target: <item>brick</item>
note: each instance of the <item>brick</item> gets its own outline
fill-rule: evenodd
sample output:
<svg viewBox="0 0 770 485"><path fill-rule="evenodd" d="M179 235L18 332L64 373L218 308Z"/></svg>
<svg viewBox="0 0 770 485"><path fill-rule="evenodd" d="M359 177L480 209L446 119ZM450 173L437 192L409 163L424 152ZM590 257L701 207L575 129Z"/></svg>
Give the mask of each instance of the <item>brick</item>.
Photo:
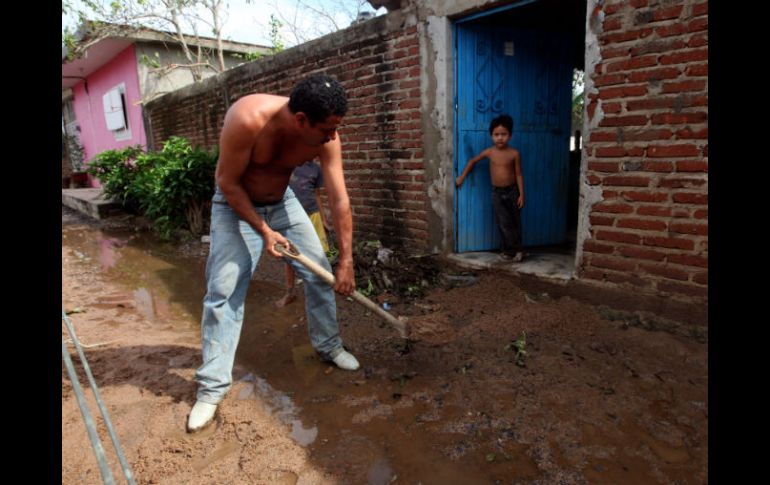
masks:
<svg viewBox="0 0 770 485"><path fill-rule="evenodd" d="M618 172L620 169L618 162L593 162L589 161L588 166L588 170L591 170L599 172Z"/></svg>
<svg viewBox="0 0 770 485"><path fill-rule="evenodd" d="M601 244L593 240L589 240L584 243L583 248L584 251L588 252L606 254L611 254L614 250L614 246L609 245Z"/></svg>
<svg viewBox="0 0 770 485"><path fill-rule="evenodd" d="M664 277L664 278L682 281L689 281L689 273L681 269L664 265L658 265L643 263L639 265L641 270L651 274Z"/></svg>
<svg viewBox="0 0 770 485"><path fill-rule="evenodd" d="M636 208L636 213L640 215L650 216L667 217L671 216L672 211L670 207L650 206L641 206Z"/></svg>
<svg viewBox="0 0 770 485"><path fill-rule="evenodd" d="M627 130L623 131L622 136L623 141L642 141L665 140L669 139L673 136L673 132L668 129L662 129L646 130Z"/></svg>
<svg viewBox="0 0 770 485"><path fill-rule="evenodd" d="M640 244L642 240L641 236L633 233L611 231L605 230L598 230L596 234L596 239L608 241L620 242L624 243L635 244Z"/></svg>
<svg viewBox="0 0 770 485"><path fill-rule="evenodd" d="M609 176L604 178L603 184L609 186L624 186L645 187L649 186L650 182L649 177L627 176Z"/></svg>
<svg viewBox="0 0 770 485"><path fill-rule="evenodd" d="M650 146L648 147L646 152L648 157L655 158L688 157L693 156L698 156L701 154L701 150L696 145L684 144L677 145Z"/></svg>
<svg viewBox="0 0 770 485"><path fill-rule="evenodd" d="M676 172L708 172L708 162L698 161L676 161Z"/></svg>
<svg viewBox="0 0 770 485"><path fill-rule="evenodd" d="M643 29L629 30L623 30L619 32L601 35L600 38L603 44L615 44L645 38L651 35L653 32L653 28L641 28Z"/></svg>
<svg viewBox="0 0 770 485"><path fill-rule="evenodd" d="M673 201L677 203L704 205L708 205L708 198L707 194L681 193L673 194Z"/></svg>
<svg viewBox="0 0 770 485"><path fill-rule="evenodd" d="M637 247L622 247L618 249L621 255L629 258L649 260L658 261L663 261L666 257L666 253L661 252L649 249Z"/></svg>
<svg viewBox="0 0 770 485"><path fill-rule="evenodd" d="M628 86L608 88L599 89L599 97L604 100L625 97L643 96L647 94L648 90L647 85L634 85L632 86Z"/></svg>
<svg viewBox="0 0 770 485"><path fill-rule="evenodd" d="M593 186L600 184L602 180L601 178L593 174L589 174L586 177L587 184Z"/></svg>
<svg viewBox="0 0 770 485"><path fill-rule="evenodd" d="M663 84L661 92L665 94L668 93L691 92L696 91L703 91L706 86L706 80L688 80L690 81L674 82L668 82Z"/></svg>
<svg viewBox="0 0 770 485"><path fill-rule="evenodd" d="M700 209L695 211L694 210L693 217L696 219L708 219L708 210Z"/></svg>
<svg viewBox="0 0 770 485"><path fill-rule="evenodd" d="M647 55L645 56L637 57L626 60L613 62L607 64L607 72L610 73L620 71L626 71L654 66L658 64L658 55Z"/></svg>
<svg viewBox="0 0 770 485"><path fill-rule="evenodd" d="M696 235L708 235L708 224L676 223L672 223L669 228L670 231L676 233Z"/></svg>
<svg viewBox="0 0 770 485"><path fill-rule="evenodd" d="M628 155L627 150L623 147L597 147L595 151L595 156L598 158L613 158L624 157Z"/></svg>
<svg viewBox="0 0 770 485"><path fill-rule="evenodd" d="M619 1L611 3L608 2L605 6L604 4L603 10L606 15L610 15L617 12L626 6L625 3L626 2Z"/></svg>
<svg viewBox="0 0 770 485"><path fill-rule="evenodd" d="M694 32L706 30L708 29L708 17L701 17L694 20L687 24L687 32Z"/></svg>
<svg viewBox="0 0 770 485"><path fill-rule="evenodd" d="M687 47L687 43L682 38L675 38L673 39L656 39L631 48L630 53L633 56L637 56L652 53L660 53L683 49L683 48Z"/></svg>
<svg viewBox="0 0 770 485"><path fill-rule="evenodd" d="M695 17L708 14L708 2L704 2L699 4L693 5L691 7L691 17Z"/></svg>
<svg viewBox="0 0 770 485"><path fill-rule="evenodd" d="M622 104L618 102L614 103L603 103L602 105L602 109L604 113L608 113L615 114L620 113L622 109Z"/></svg>
<svg viewBox="0 0 770 485"><path fill-rule="evenodd" d="M708 268L708 259L704 257L700 256L691 255L685 254L667 254L667 262L687 266L693 266L697 267Z"/></svg>
<svg viewBox="0 0 770 485"><path fill-rule="evenodd" d="M690 239L666 237L645 236L642 241L644 246L650 246L674 249L689 250L694 250L694 242Z"/></svg>
<svg viewBox="0 0 770 485"><path fill-rule="evenodd" d="M698 188L704 186L707 182L707 180L695 178L678 177L674 178L666 178L658 180L658 187L673 188Z"/></svg>
<svg viewBox="0 0 770 485"><path fill-rule="evenodd" d="M663 38L673 36L681 35L687 32L687 28L684 24L680 23L676 23L671 25L658 27L655 30L655 32L658 36Z"/></svg>
<svg viewBox="0 0 770 485"><path fill-rule="evenodd" d="M665 192L649 192L629 191L625 191L621 193L623 199L629 202L664 202L668 201L669 194Z"/></svg>
<svg viewBox="0 0 770 485"><path fill-rule="evenodd" d="M694 273L692 280L697 283L703 285L708 285L708 272L699 272L695 274Z"/></svg>
<svg viewBox="0 0 770 485"><path fill-rule="evenodd" d="M687 43L687 47L693 48L708 45L708 37L705 33L700 35L695 35L691 36Z"/></svg>
<svg viewBox="0 0 770 485"><path fill-rule="evenodd" d="M622 19L619 17L611 17L605 19L602 26L602 30L605 32L621 29L622 25Z"/></svg>
<svg viewBox="0 0 770 485"><path fill-rule="evenodd" d="M632 260L625 260L599 256L594 256L590 258L592 266L620 271L632 271L636 269L637 263Z"/></svg>
<svg viewBox="0 0 770 485"><path fill-rule="evenodd" d="M708 60L708 49L701 49L697 50L691 50L660 56L660 64L666 65L671 64L676 64L689 63Z"/></svg>
<svg viewBox="0 0 770 485"><path fill-rule="evenodd" d="M606 60L612 58L628 56L633 50L629 47L623 47L615 48L605 47L601 49L601 58Z"/></svg>
<svg viewBox="0 0 770 485"><path fill-rule="evenodd" d="M706 127L699 130L693 131L691 128L687 127L676 131L676 137L679 139L708 139L708 128Z"/></svg>
<svg viewBox="0 0 770 485"><path fill-rule="evenodd" d="M595 214L590 214L589 219L591 225L612 226L614 225L615 218L613 217L599 215Z"/></svg>
<svg viewBox="0 0 770 485"><path fill-rule="evenodd" d="M664 173L673 171L673 164L670 162L648 161L629 161L623 163L623 171L636 171L657 172Z"/></svg>
<svg viewBox="0 0 770 485"><path fill-rule="evenodd" d="M669 79L675 79L680 76L681 72L678 68L672 67L664 68L641 71L635 71L628 74L628 81L632 83L650 81L657 81Z"/></svg>
<svg viewBox="0 0 770 485"><path fill-rule="evenodd" d="M648 117L644 115L633 115L631 116L616 116L612 117L606 116L600 121L599 125L600 127L615 126L642 126L646 125L648 121Z"/></svg>
<svg viewBox="0 0 770 485"><path fill-rule="evenodd" d="M694 297L701 297L706 298L708 295L708 289L691 285L687 285L678 283L661 281L656 286L659 291L668 293L679 294Z"/></svg>
<svg viewBox="0 0 770 485"><path fill-rule="evenodd" d="M693 77L708 76L708 65L707 63L701 64L688 66L685 72L687 76Z"/></svg>
<svg viewBox="0 0 770 485"><path fill-rule="evenodd" d="M658 220L634 219L619 219L617 222L616 227L653 231L662 231L666 229L667 225L665 222Z"/></svg>
<svg viewBox="0 0 770 485"><path fill-rule="evenodd" d="M600 202L592 206L592 211L595 212L620 213L629 213L633 212L633 207L627 204Z"/></svg>
<svg viewBox="0 0 770 485"><path fill-rule="evenodd" d="M707 121L709 115L705 112L695 112L691 113L685 113L679 114L673 113L653 114L651 117L651 121L653 125L668 124L676 124L699 123Z"/></svg>
<svg viewBox="0 0 770 485"><path fill-rule="evenodd" d="M617 132L613 131L592 131L589 138L591 142L613 142L618 140Z"/></svg>

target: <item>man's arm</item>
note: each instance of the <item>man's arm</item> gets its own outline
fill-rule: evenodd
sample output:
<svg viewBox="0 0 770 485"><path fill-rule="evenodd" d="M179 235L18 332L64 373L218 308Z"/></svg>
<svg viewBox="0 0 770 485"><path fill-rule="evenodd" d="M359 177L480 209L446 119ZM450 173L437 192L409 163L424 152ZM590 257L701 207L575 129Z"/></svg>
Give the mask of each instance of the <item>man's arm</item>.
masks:
<svg viewBox="0 0 770 485"><path fill-rule="evenodd" d="M478 155L470 160L464 169L462 173L456 180L456 187L459 188L462 184L464 180L467 175L473 168L476 163L487 156L487 150L485 149Z"/></svg>
<svg viewBox="0 0 770 485"><path fill-rule="evenodd" d="M340 139L338 137L324 145L320 155L320 162L337 240L339 259L335 275L336 279L334 290L341 294L346 295L351 294L355 288L354 272L352 250L352 213L343 173L341 147Z"/></svg>
<svg viewBox="0 0 770 485"><path fill-rule="evenodd" d="M255 137L261 128L260 123L255 119L248 118L247 114L240 113L237 109L227 113L220 137L220 153L215 174L216 182L228 203L238 216L247 222L262 236L266 250L275 257L282 256L272 249L276 241L288 246L286 239L280 234L272 230L263 219L255 210L247 193L241 183L241 178L248 165Z"/></svg>

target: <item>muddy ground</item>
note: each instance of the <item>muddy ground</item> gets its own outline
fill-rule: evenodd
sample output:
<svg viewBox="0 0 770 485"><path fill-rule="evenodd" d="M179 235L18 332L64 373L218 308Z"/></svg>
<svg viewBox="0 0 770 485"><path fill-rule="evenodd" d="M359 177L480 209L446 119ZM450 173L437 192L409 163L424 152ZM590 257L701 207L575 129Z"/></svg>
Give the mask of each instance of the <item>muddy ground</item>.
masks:
<svg viewBox="0 0 770 485"><path fill-rule="evenodd" d="M363 365L359 372L344 372L317 360L308 342L302 298L282 310L272 305L282 294L282 264L265 256L249 291L232 390L220 406L215 425L195 436L185 433L185 422L195 397L194 371L200 363L199 326L207 245L192 240L178 246L157 241L132 216L119 216L98 222L62 208L62 304L76 330L137 483L168 484L697 484L707 483L708 420L706 339L640 328L639 319L619 318L613 312L567 297L524 291L513 276L476 272L477 279L455 279L457 285L438 285L417 301L388 297L392 314L409 316L421 341L407 347L394 330L357 305L337 297L343 340ZM62 366L62 483L101 483L99 471L68 375ZM113 472L120 478L120 468L100 416L97 427ZM100 415L74 350L70 347L92 414ZM62 323L62 338L70 338Z"/></svg>

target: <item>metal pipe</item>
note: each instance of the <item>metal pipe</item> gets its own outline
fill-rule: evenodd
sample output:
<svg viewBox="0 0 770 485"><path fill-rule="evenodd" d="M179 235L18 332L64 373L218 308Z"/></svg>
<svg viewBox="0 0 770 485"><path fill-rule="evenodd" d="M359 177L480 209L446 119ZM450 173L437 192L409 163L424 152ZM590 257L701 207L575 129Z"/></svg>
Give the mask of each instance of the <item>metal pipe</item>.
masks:
<svg viewBox="0 0 770 485"><path fill-rule="evenodd" d="M62 313L65 324L72 340L73 345L75 346L95 397L97 404L104 419L105 424L111 439L128 484L135 485L132 473L128 463L122 451L117 435L114 430L105 405L101 397L87 361L80 344L75 334L74 329L65 312L62 308Z"/></svg>

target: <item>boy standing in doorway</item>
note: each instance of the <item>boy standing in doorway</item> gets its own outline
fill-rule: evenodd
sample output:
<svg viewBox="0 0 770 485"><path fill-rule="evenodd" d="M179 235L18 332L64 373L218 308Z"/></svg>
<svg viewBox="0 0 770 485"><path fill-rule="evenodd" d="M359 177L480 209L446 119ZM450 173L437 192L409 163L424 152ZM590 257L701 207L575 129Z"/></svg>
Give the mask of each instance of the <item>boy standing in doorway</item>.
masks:
<svg viewBox="0 0 770 485"><path fill-rule="evenodd" d="M478 161L488 157L492 186L493 184L492 197L496 220L502 236L502 249L501 254L503 258L519 262L523 259L520 214L525 202L519 150L508 146L513 131L513 119L508 115L500 115L491 121L489 129L493 142L492 146L484 150L475 157L469 160L461 175L456 180L456 187L459 189L467 175Z"/></svg>

